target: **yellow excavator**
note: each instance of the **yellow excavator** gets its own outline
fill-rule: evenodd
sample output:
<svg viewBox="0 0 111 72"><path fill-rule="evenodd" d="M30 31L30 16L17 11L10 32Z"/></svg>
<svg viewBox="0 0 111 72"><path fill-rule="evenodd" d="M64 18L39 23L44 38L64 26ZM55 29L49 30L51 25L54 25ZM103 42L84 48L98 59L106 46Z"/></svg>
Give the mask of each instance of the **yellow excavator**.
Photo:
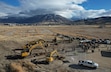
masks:
<svg viewBox="0 0 111 72"><path fill-rule="evenodd" d="M38 48L38 47L44 49L46 53L46 48L44 48L48 46L45 42L44 40L40 39L38 41L34 41L30 42L24 46L22 51L21 54L22 57L26 57L30 55L33 49Z"/></svg>
<svg viewBox="0 0 111 72"><path fill-rule="evenodd" d="M57 51L58 50L55 50L51 52L47 55L46 61L49 63L49 62L53 62L55 59L62 60L66 57L64 57L59 55ZM56 56L53 55L57 54L56 55Z"/></svg>

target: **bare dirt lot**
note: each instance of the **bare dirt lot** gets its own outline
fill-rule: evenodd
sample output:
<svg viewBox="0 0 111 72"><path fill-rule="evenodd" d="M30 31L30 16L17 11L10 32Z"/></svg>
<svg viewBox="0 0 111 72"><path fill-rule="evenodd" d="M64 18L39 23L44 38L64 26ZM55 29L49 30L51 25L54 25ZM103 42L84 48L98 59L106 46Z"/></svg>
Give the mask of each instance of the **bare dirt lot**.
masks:
<svg viewBox="0 0 111 72"><path fill-rule="evenodd" d="M54 62L49 64L50 65L39 64L35 64L31 62L32 59L36 59L39 57L34 57L22 59L7 59L7 56L11 55L15 55L17 53L15 53L11 50L21 48L27 43L31 41L38 40L38 39L51 40L53 39L55 34L58 33L74 37L82 37L90 39L92 38L101 39L111 39L111 25L109 25L104 28L99 28L99 26L91 25L77 25L75 26L0 26L0 72L111 72L111 57L108 57L102 56L102 52L100 51L105 51L107 50L107 46L105 45L100 45L99 49L96 49L94 53L89 53L91 52L86 53L82 53L76 52L79 51L79 48L76 48L75 44L78 44L78 42L79 41L75 40L71 43L66 43L60 44L57 46L52 46L53 48L57 48L63 56L64 54L65 56L66 60L70 62L64 63L58 60ZM92 60L98 63L99 64L99 68L97 69L93 69L85 67L78 66L78 61L84 59ZM76 49L78 51L73 51L72 49L74 46ZM61 48L62 49L65 49L65 52L61 52ZM109 48L111 49L111 47L109 44ZM42 56L39 58L43 58ZM50 49L51 47L50 48L47 49Z"/></svg>

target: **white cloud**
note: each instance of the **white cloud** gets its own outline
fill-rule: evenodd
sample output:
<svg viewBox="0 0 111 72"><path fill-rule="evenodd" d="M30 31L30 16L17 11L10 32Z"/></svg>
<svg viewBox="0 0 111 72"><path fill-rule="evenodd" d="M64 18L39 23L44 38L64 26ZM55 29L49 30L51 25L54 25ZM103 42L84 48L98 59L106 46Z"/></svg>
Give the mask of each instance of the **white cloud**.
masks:
<svg viewBox="0 0 111 72"><path fill-rule="evenodd" d="M82 17L80 18L92 18L101 17L98 15L104 12L106 12L106 10L102 9L98 10L85 10L81 11L78 15Z"/></svg>
<svg viewBox="0 0 111 72"><path fill-rule="evenodd" d="M83 10L85 9L81 6L77 4L80 4L86 1L87 0L30 0L32 1L28 0L20 0L22 10L24 10L24 13L28 14L29 16L29 14L34 15L34 11L36 16L36 14L42 14L53 13L61 15L65 17L70 18L72 17L73 11L79 10Z"/></svg>
<svg viewBox="0 0 111 72"><path fill-rule="evenodd" d="M55 11L55 14L58 14L62 16L67 18L71 18L73 13L71 10L64 10L62 11Z"/></svg>
<svg viewBox="0 0 111 72"><path fill-rule="evenodd" d="M8 15L8 14L1 12L0 13L0 17L3 17Z"/></svg>
<svg viewBox="0 0 111 72"><path fill-rule="evenodd" d="M111 16L111 10L106 10L106 11L99 14L97 15L102 16Z"/></svg>
<svg viewBox="0 0 111 72"><path fill-rule="evenodd" d="M87 10L77 11L73 12L75 17L76 16L83 18L95 18L103 16L111 16L111 10L99 9L101 10Z"/></svg>
<svg viewBox="0 0 111 72"><path fill-rule="evenodd" d="M30 16L42 14L46 14L53 13L61 15L67 18L75 17L76 18L93 18L103 16L111 16L111 10L99 9L101 10L90 10L90 9L88 10L84 9L84 7L79 4L83 4L81 3L88 1L86 0L19 0L20 4L20 6L19 7L15 7L10 5L8 5L2 2L0 2L0 17L3 16L12 15L17 16L15 15L24 16Z"/></svg>
<svg viewBox="0 0 111 72"><path fill-rule="evenodd" d="M11 14L16 14L20 12L20 9L17 7L11 6L6 4L2 2L0 2L0 12L6 14L6 15Z"/></svg>
<svg viewBox="0 0 111 72"><path fill-rule="evenodd" d="M36 9L40 8L45 9L43 8L48 9L57 9L60 8L58 9L62 8L61 9L66 7L66 8L70 6L72 4L80 4L86 1L87 0L20 0L21 5L23 9L29 10L30 9Z"/></svg>
<svg viewBox="0 0 111 72"><path fill-rule="evenodd" d="M88 0L71 0L76 4L81 4L86 1Z"/></svg>

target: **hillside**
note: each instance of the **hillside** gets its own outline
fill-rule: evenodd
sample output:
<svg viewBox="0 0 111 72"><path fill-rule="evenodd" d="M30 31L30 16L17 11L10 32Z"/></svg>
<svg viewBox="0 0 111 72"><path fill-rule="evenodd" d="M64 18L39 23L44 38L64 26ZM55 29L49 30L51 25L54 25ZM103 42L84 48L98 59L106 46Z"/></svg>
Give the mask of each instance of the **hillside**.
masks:
<svg viewBox="0 0 111 72"><path fill-rule="evenodd" d="M87 25L96 25L105 24L110 25L111 23L111 17L97 17L99 18L86 19L85 19L74 21L74 24L78 24Z"/></svg>
<svg viewBox="0 0 111 72"><path fill-rule="evenodd" d="M51 14L46 14L44 15L38 15L26 18L27 17L9 17L4 19L0 19L0 23L31 23L44 24L71 24L72 22L72 21L59 15Z"/></svg>
<svg viewBox="0 0 111 72"><path fill-rule="evenodd" d="M111 23L111 17L103 17L93 18L87 19L75 20L77 19L74 20L68 19L59 15L51 14L45 14L43 15L38 15L30 17L12 17L0 18L0 23L17 23L22 24L26 23L26 24L30 25L34 24L32 25L100 25L101 23L101 25L105 24L110 25Z"/></svg>

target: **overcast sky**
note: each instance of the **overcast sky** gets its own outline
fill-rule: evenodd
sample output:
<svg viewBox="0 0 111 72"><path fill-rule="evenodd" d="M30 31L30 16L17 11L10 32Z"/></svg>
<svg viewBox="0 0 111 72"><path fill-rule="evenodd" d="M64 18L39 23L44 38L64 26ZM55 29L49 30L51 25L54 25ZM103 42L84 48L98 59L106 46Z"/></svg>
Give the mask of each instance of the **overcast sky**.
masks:
<svg viewBox="0 0 111 72"><path fill-rule="evenodd" d="M104 16L111 16L111 0L0 0L0 17L7 16L31 16L43 14L50 14L55 13L53 14L58 14L67 18L94 18Z"/></svg>

